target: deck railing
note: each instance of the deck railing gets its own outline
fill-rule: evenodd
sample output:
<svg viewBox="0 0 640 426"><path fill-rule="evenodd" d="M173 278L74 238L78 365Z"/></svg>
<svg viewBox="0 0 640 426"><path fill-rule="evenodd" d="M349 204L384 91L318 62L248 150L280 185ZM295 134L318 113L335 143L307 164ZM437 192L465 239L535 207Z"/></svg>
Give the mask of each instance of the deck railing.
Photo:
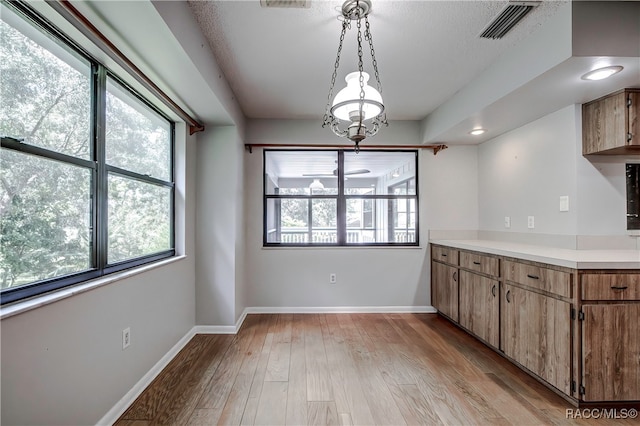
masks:
<svg viewBox="0 0 640 426"><path fill-rule="evenodd" d="M280 233L280 242L275 237L278 231L274 230L270 231L270 237L267 241L294 244L313 243L316 244L337 244L337 230L329 228L316 228L311 231L311 241L309 241L309 232L307 228L293 227L288 228L283 228ZM347 236L346 240L348 244L369 243L375 243L376 229L347 229ZM392 241L377 241L380 242L407 243L415 242L415 229L395 229Z"/></svg>

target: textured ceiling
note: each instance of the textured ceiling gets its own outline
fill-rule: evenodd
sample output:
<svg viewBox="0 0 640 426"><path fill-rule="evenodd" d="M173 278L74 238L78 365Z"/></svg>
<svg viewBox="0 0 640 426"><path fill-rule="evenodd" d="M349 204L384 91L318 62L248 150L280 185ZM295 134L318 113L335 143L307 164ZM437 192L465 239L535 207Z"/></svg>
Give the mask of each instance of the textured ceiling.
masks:
<svg viewBox="0 0 640 426"><path fill-rule="evenodd" d="M337 19L342 2L312 0L309 9L281 8L262 8L259 1L199 1L189 1L189 5L234 93L245 115L250 118L304 118L317 119L323 116L342 23ZM505 5L506 1L373 1L373 10L369 18L388 117L393 120L414 120L423 118L461 89L505 52L542 27L547 19L562 5L563 1L545 1L501 40L480 39L478 35ZM347 33L334 93L342 87L345 75L356 68L355 27ZM366 51L364 71L370 71L370 58Z"/></svg>

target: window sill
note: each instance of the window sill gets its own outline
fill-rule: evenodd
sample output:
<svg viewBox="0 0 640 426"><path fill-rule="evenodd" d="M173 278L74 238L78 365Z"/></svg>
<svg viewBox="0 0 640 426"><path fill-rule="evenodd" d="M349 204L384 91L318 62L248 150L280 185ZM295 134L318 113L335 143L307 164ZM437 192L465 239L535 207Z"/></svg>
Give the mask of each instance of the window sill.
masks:
<svg viewBox="0 0 640 426"><path fill-rule="evenodd" d="M75 285L46 294L4 306L0 308L0 319L2 320L67 298L131 277L181 260L186 259L186 255L179 255L135 268L118 272L79 284Z"/></svg>
<svg viewBox="0 0 640 426"><path fill-rule="evenodd" d="M390 249L394 250L403 249L408 249L412 250L419 249L424 249L424 247L420 245L416 246L404 246L400 245L396 246L388 245L385 246L381 245L376 246L370 245L356 246L358 245L340 246L323 246L319 245L313 246L307 246L303 245L297 246L286 245L284 246L262 246L261 249L266 250L283 250L292 249L296 250L300 249L311 250L316 249L325 250L348 249L346 250L361 249L375 249L373 250Z"/></svg>

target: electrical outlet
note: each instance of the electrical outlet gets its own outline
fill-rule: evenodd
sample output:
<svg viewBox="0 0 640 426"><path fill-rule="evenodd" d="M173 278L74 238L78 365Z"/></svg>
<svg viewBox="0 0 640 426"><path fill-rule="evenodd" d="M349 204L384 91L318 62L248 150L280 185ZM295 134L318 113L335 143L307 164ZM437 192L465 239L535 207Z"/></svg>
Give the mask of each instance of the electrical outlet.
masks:
<svg viewBox="0 0 640 426"><path fill-rule="evenodd" d="M535 227L535 223L534 216L528 216L527 227L530 229L534 229Z"/></svg>
<svg viewBox="0 0 640 426"><path fill-rule="evenodd" d="M131 332L129 327L128 327L123 330L122 331L122 348L123 350L129 347L131 343Z"/></svg>
<svg viewBox="0 0 640 426"><path fill-rule="evenodd" d="M337 275L335 273L331 273L330 275L329 282L331 284L335 284L337 281Z"/></svg>
<svg viewBox="0 0 640 426"><path fill-rule="evenodd" d="M504 227L506 228L510 228L511 226L511 220L509 216L505 216L504 221Z"/></svg>
<svg viewBox="0 0 640 426"><path fill-rule="evenodd" d="M559 211L561 212L565 212L569 211L569 196L560 196L559 201Z"/></svg>

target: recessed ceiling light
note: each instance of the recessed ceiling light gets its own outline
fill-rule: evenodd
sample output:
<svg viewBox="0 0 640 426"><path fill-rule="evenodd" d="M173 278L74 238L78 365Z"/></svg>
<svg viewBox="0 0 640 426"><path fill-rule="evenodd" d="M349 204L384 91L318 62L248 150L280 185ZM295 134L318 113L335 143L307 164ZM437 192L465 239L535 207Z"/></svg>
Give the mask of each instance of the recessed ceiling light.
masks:
<svg viewBox="0 0 640 426"><path fill-rule="evenodd" d="M476 128L469 132L472 135L476 136L484 134L487 131L484 129L480 128Z"/></svg>
<svg viewBox="0 0 640 426"><path fill-rule="evenodd" d="M581 76L581 79L586 80L592 80L592 81L605 79L623 70L623 66L606 66L608 67L599 68L591 71Z"/></svg>

